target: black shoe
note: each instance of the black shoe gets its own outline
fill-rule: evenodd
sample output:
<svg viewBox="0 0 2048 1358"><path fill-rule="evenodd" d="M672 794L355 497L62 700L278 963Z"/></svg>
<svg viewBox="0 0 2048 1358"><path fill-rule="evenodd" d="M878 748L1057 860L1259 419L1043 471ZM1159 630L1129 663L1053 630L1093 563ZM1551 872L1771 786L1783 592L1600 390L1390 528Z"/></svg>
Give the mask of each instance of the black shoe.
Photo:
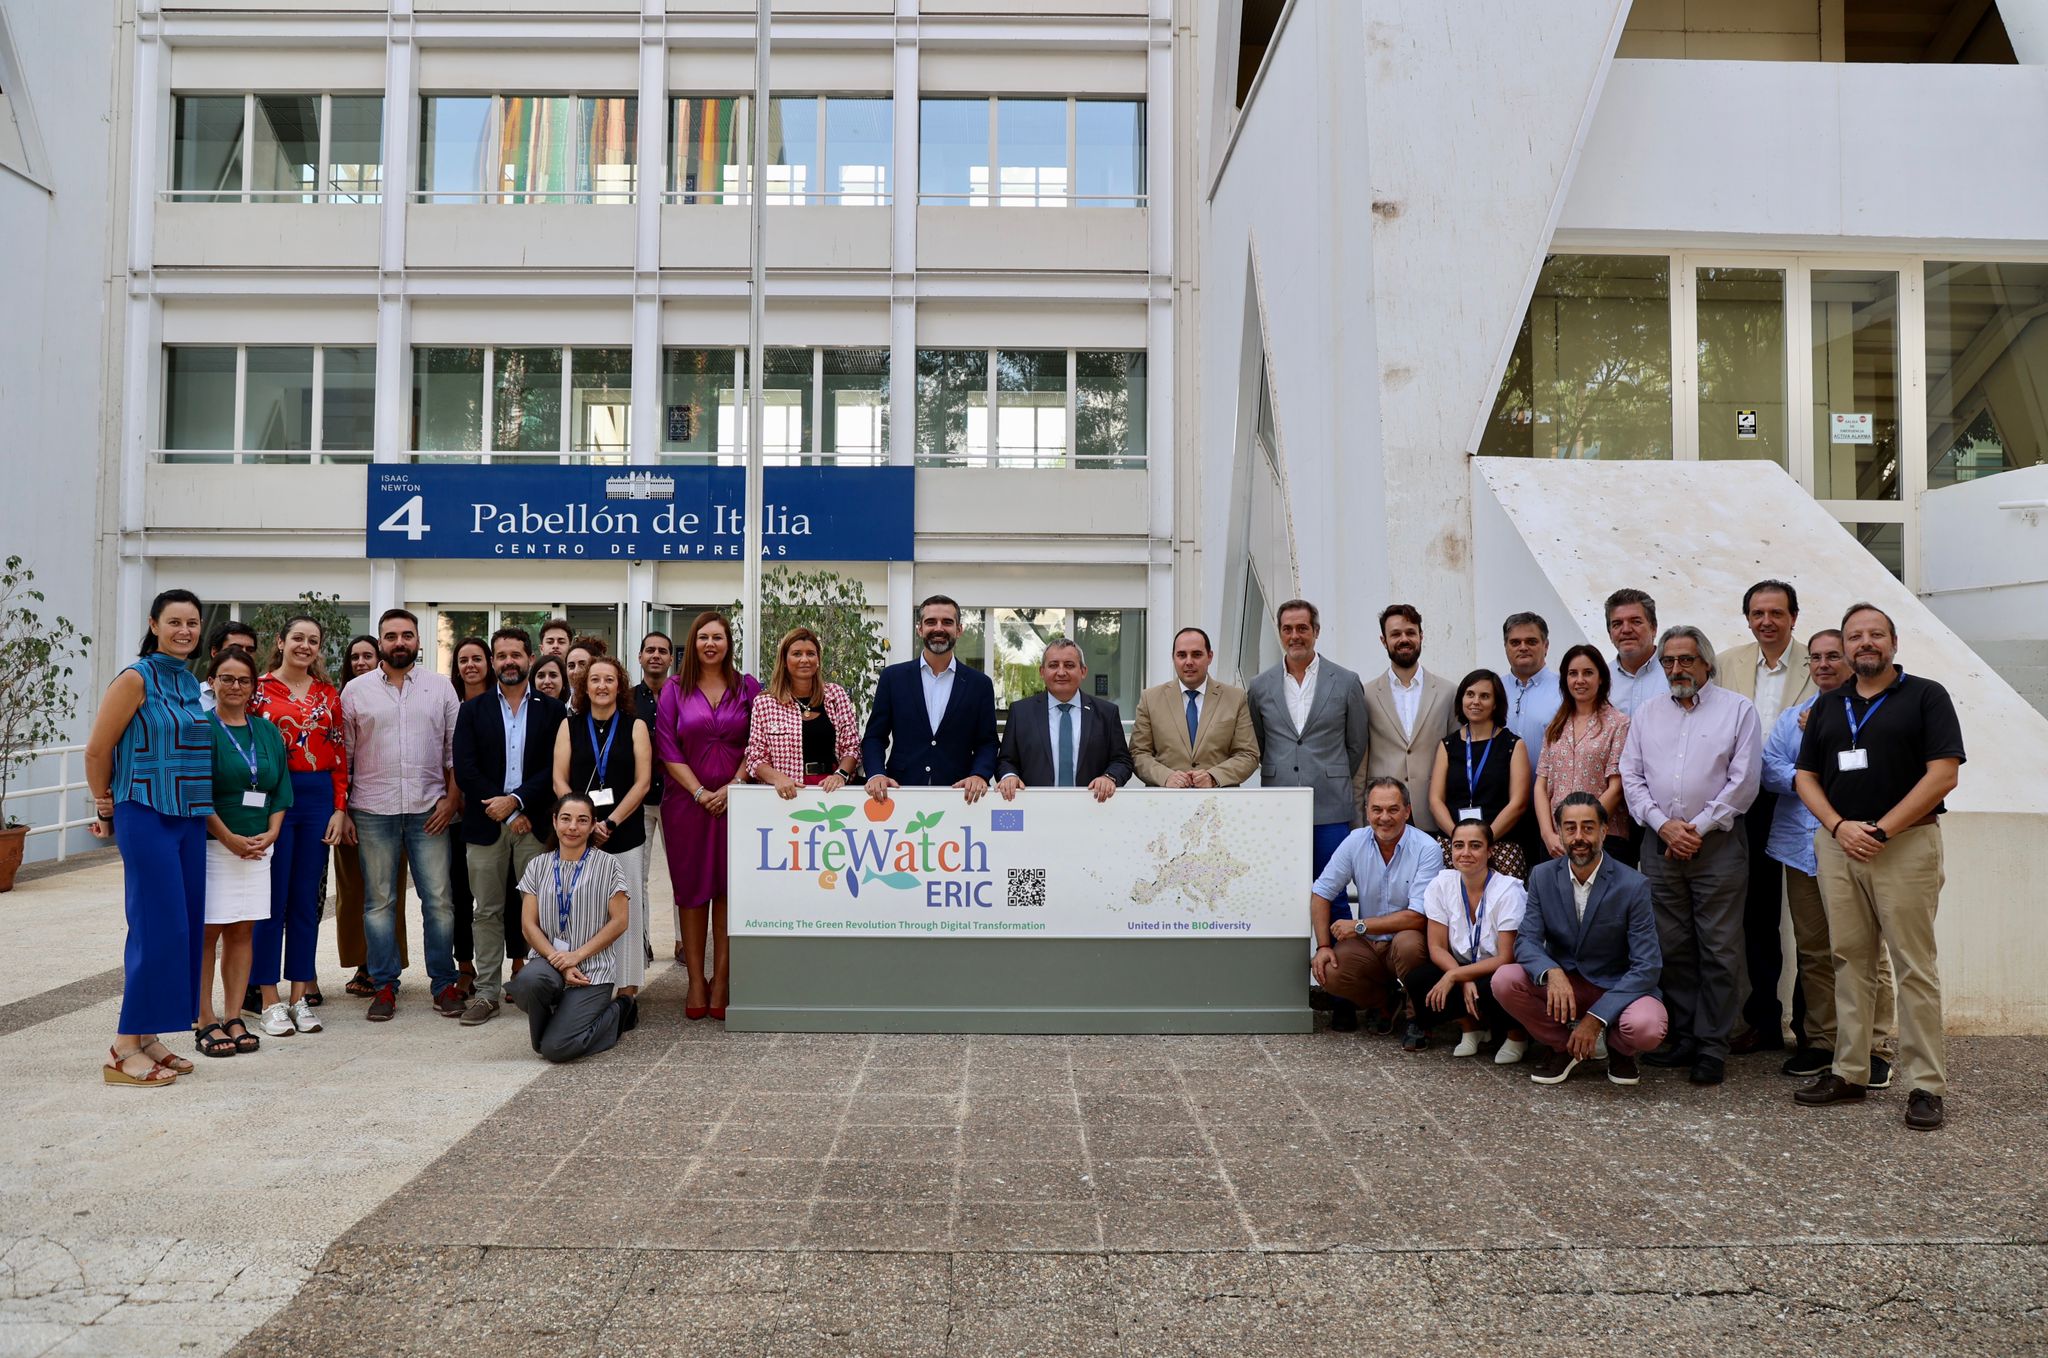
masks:
<svg viewBox="0 0 2048 1358"><path fill-rule="evenodd" d="M1689 1082L1698 1086L1710 1086L1722 1084L1724 1077L1724 1064L1723 1059L1700 1055L1693 1063L1689 1073Z"/></svg>
<svg viewBox="0 0 2048 1358"><path fill-rule="evenodd" d="M1868 1088L1875 1090L1888 1089L1892 1084L1893 1069L1890 1063L1881 1057L1874 1055L1870 1059L1870 1076Z"/></svg>
<svg viewBox="0 0 2048 1358"><path fill-rule="evenodd" d="M1330 1028L1334 1031L1343 1032L1355 1032L1360 1028L1357 1007L1352 1001L1338 998L1332 1007Z"/></svg>
<svg viewBox="0 0 2048 1358"><path fill-rule="evenodd" d="M621 1034L632 1031L637 1025L639 1016L636 996L627 996L618 996L615 1001L619 1010L619 1030Z"/></svg>
<svg viewBox="0 0 2048 1358"><path fill-rule="evenodd" d="M1403 1051L1416 1052L1425 1049L1429 1044L1428 1034L1421 1024L1411 1019L1406 1025L1401 1044Z"/></svg>
<svg viewBox="0 0 2048 1358"><path fill-rule="evenodd" d="M1607 1077L1611 1083L1624 1086L1632 1086L1640 1083L1640 1072L1638 1060L1634 1055L1624 1055L1615 1051L1610 1046L1608 1061Z"/></svg>
<svg viewBox="0 0 2048 1358"><path fill-rule="evenodd" d="M1693 1065L1697 1057L1697 1048L1689 1043L1668 1044L1641 1056L1642 1064L1660 1068L1681 1068Z"/></svg>
<svg viewBox="0 0 2048 1358"><path fill-rule="evenodd" d="M246 988L242 1009L246 1013L260 1015L264 1008L262 1000L260 987L252 985Z"/></svg>
<svg viewBox="0 0 2048 1358"><path fill-rule="evenodd" d="M1814 1046L1800 1046L1783 1064L1780 1071L1787 1076L1801 1078L1810 1078L1826 1074L1832 1067L1834 1054L1830 1048Z"/></svg>
<svg viewBox="0 0 2048 1358"><path fill-rule="evenodd" d="M1916 1088L1910 1093L1905 1119L1906 1125L1913 1130L1934 1130L1944 1125L1945 1117L1942 1097Z"/></svg>
<svg viewBox="0 0 2048 1358"><path fill-rule="evenodd" d="M1831 1071L1821 1075L1810 1084L1795 1092L1794 1099L1800 1105L1814 1107L1825 1106L1837 1103L1863 1101L1867 1095L1864 1086L1850 1083Z"/></svg>
<svg viewBox="0 0 2048 1358"><path fill-rule="evenodd" d="M1564 1082L1579 1062L1566 1051L1559 1049L1546 1049L1544 1059L1537 1070L1530 1075L1532 1082L1545 1085L1556 1085Z"/></svg>

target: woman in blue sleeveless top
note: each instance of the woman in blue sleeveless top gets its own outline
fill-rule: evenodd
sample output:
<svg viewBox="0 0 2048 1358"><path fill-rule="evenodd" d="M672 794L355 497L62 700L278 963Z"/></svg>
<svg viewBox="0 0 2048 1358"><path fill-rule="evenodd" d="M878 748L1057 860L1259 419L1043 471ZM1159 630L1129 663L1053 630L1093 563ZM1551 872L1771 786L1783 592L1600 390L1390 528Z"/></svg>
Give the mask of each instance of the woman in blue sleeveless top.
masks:
<svg viewBox="0 0 2048 1358"><path fill-rule="evenodd" d="M196 680L185 664L201 640L201 605L189 590L162 591L153 602L139 659L118 675L106 693L88 741L85 758L87 780L95 805L94 836L116 838L124 863L128 934L125 952L126 980L118 1034L102 1070L105 1083L145 1088L168 1084L193 1067L158 1040L161 1032L192 1028L198 1013L204 900L206 821L213 808L213 736Z"/></svg>

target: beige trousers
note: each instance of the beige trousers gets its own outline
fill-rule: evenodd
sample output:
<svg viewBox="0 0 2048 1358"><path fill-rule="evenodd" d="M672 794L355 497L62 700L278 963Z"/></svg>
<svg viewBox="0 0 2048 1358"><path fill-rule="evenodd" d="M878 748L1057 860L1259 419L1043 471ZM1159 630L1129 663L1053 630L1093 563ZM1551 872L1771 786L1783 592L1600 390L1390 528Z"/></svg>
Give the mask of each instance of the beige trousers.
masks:
<svg viewBox="0 0 2048 1358"><path fill-rule="evenodd" d="M1898 973L1899 1070L1908 1090L1921 1089L1938 1096L1945 1093L1945 1040L1934 923L1945 873L1939 824L1903 829L1869 863L1852 860L1822 829L1815 832L1821 890L1826 907L1836 983L1837 1043L1833 1071L1849 1083L1867 1084L1877 1011L1877 964L1883 945L1888 945Z"/></svg>
<svg viewBox="0 0 2048 1358"><path fill-rule="evenodd" d="M1804 993L1808 1036L1831 1050L1838 1049L1835 971L1826 909L1818 879L1790 866L1784 866L1785 888L1795 937L1798 973ZM1889 946L1879 945L1877 956L1873 1052L1889 1062L1896 1060L1897 1030L1895 981Z"/></svg>

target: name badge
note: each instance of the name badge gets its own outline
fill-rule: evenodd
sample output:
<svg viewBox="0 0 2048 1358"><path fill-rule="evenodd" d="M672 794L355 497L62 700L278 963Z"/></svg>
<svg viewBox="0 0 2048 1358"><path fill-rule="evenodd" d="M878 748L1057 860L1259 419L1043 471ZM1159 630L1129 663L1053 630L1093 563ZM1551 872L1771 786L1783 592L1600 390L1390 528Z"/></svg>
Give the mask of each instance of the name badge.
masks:
<svg viewBox="0 0 2048 1358"><path fill-rule="evenodd" d="M615 801L614 791L608 788L598 788L592 790L589 795L593 806L600 808L608 808L614 805Z"/></svg>
<svg viewBox="0 0 2048 1358"><path fill-rule="evenodd" d="M267 795L259 790L246 790L241 795L241 803L245 808L264 809L267 805Z"/></svg>
<svg viewBox="0 0 2048 1358"><path fill-rule="evenodd" d="M1465 807L1457 810L1456 816L1457 820L1462 821L1472 819L1483 820L1485 819L1480 808L1476 807Z"/></svg>
<svg viewBox="0 0 2048 1358"><path fill-rule="evenodd" d="M1854 771L1868 769L1868 751L1863 749L1848 749L1838 752L1838 767L1840 771Z"/></svg>
<svg viewBox="0 0 2048 1358"><path fill-rule="evenodd" d="M557 936L552 941L553 949L557 952L566 952L570 951L570 946L566 940Z"/></svg>

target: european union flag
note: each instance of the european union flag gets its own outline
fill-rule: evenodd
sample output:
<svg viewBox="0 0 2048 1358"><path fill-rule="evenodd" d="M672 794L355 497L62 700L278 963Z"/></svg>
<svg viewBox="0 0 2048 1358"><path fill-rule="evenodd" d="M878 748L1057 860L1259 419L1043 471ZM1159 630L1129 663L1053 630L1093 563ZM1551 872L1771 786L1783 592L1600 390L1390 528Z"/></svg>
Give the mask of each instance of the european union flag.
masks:
<svg viewBox="0 0 2048 1358"><path fill-rule="evenodd" d="M1024 830L1023 813L1022 809L997 809L991 811L991 831L1020 831Z"/></svg>

